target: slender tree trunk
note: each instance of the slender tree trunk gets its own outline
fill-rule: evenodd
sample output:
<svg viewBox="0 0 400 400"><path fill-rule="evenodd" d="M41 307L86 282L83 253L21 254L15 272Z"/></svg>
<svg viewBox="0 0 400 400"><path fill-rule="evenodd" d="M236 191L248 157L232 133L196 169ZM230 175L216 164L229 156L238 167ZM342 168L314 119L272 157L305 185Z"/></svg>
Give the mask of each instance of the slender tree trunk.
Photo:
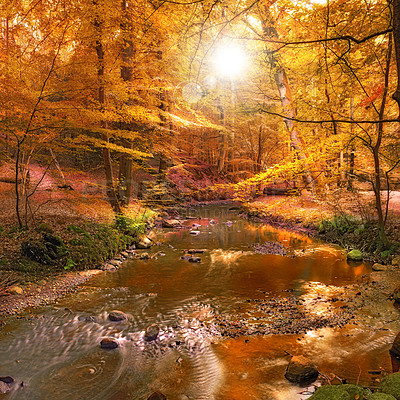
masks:
<svg viewBox="0 0 400 400"><path fill-rule="evenodd" d="M393 98L398 104L400 109L400 0L392 0L393 12L393 35L395 51L397 71L397 85L395 93L393 94Z"/></svg>
<svg viewBox="0 0 400 400"><path fill-rule="evenodd" d="M389 83L389 79L390 65L392 49L392 36L390 36L389 40L386 63L385 76L385 82L379 114L379 120L377 128L377 139L375 144L372 149L374 161L374 171L375 171L373 183L373 188L375 196L375 200L378 217L379 231L382 242L386 245L389 243L385 233L385 218L382 205L381 190L381 173L379 153L382 141L384 124L382 122L384 115Z"/></svg>
<svg viewBox="0 0 400 400"><path fill-rule="evenodd" d="M225 114L224 109L222 104L221 103L218 107L220 113L220 117L219 119L221 126L222 124L224 128L223 130L219 132L218 146L218 150L217 169L218 173L222 173L223 172L225 167L226 153L226 142L225 121Z"/></svg>
<svg viewBox="0 0 400 400"><path fill-rule="evenodd" d="M129 90L129 86L132 80L132 76L133 70L132 66L133 50L133 43L131 39L132 32L131 29L130 16L128 8L128 0L121 0L121 10L122 14L120 27L123 35L122 60L122 63L120 72L122 80L126 83L128 92ZM133 173L132 160L130 156L126 154L121 154L120 157L118 191L119 198L122 205L126 206L129 204L133 190ZM124 139L122 143L125 148L132 149L133 147L132 140ZM122 129L131 129L131 124L122 123Z"/></svg>
<svg viewBox="0 0 400 400"><path fill-rule="evenodd" d="M104 50L102 39L102 23L98 12L97 10L94 23L97 33L97 37L95 46L98 62L98 69L97 73L99 86L98 91L98 98L100 106L100 111L104 113L105 107L105 81ZM112 163L110 150L106 145L103 149L103 160L106 178L106 188L107 196L111 206L115 213L121 213L121 209L118 200L114 184ZM100 124L103 129L107 129L107 122L103 119ZM103 138L105 142L109 142L109 135L104 133ZM92 3L96 6L98 5L96 0Z"/></svg>
<svg viewBox="0 0 400 400"><path fill-rule="evenodd" d="M290 119L285 118L284 121L289 132L290 136L291 146L296 153L298 160L305 160L306 158L300 138L300 134L297 128L292 119L296 118L296 114L293 105L293 101L291 92L289 84L285 70L281 67L277 67L277 70L275 74L275 78L278 88L280 96L282 107L286 116L290 118ZM308 186L314 189L314 180L310 172L306 170L304 174L305 180Z"/></svg>

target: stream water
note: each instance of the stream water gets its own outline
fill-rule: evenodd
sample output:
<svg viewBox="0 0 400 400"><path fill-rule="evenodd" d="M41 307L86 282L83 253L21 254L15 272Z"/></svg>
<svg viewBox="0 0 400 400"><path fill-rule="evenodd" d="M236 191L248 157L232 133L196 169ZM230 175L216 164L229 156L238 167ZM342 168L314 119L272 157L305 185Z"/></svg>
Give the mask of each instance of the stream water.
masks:
<svg viewBox="0 0 400 400"><path fill-rule="evenodd" d="M118 271L103 273L90 280L81 290L62 299L55 304L35 310L33 316L15 320L0 331L0 375L11 375L17 380L18 388L0 398L6 400L146 400L152 392L159 390L170 400L276 400L306 399L309 395L307 389L289 383L283 376L291 354L307 354L322 372L335 374L370 386L374 377L371 371L392 370L388 351L394 332L381 326L375 315L370 327L352 324L350 319L343 327L333 324L319 325L298 333L279 334L279 327L288 325L289 321L282 322L279 310L283 302L300 303L306 319L311 317L316 321L345 307L337 299L347 288L370 272L370 266L365 264L349 265L340 249L314 241L308 237L242 219L226 205L185 210L187 215L202 219L188 219L187 225L199 224L197 236L187 230L158 229L157 236L158 245L147 251L158 256L148 260L133 259L125 262ZM288 255L255 254L252 243L279 242L291 251ZM162 329L156 342L144 342L143 335L145 328L154 322ZM189 248L206 249L199 263L191 263L180 258ZM261 335L251 326L263 320L265 326L273 326L277 318L281 322L271 334ZM103 337L117 338L120 345L116 350L104 350L98 345ZM118 309L129 315L126 321L110 322L107 313ZM260 305L274 301L277 309L269 309L269 320L265 318ZM246 321L243 335L233 328L236 319ZM219 328L224 321L230 321L223 337ZM292 319L286 309L286 320Z"/></svg>

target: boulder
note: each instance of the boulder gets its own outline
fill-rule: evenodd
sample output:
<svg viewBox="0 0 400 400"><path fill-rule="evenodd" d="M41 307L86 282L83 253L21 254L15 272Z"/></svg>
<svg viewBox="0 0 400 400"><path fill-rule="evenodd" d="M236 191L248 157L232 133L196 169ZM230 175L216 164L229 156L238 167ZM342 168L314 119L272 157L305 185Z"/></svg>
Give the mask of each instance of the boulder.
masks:
<svg viewBox="0 0 400 400"><path fill-rule="evenodd" d="M115 267L117 267L121 264L121 260L115 259L113 259L109 261L109 264Z"/></svg>
<svg viewBox="0 0 400 400"><path fill-rule="evenodd" d="M377 263L376 263L372 265L372 270L377 271L383 271L387 270L387 266Z"/></svg>
<svg viewBox="0 0 400 400"><path fill-rule="evenodd" d="M392 261L392 265L395 266L400 266L400 256L398 255L397 255L393 257Z"/></svg>
<svg viewBox="0 0 400 400"><path fill-rule="evenodd" d="M0 381L0 394L3 394L9 392L11 390L11 386L6 383L2 381Z"/></svg>
<svg viewBox="0 0 400 400"><path fill-rule="evenodd" d="M156 339L158 336L160 329L158 325L156 324L152 324L146 328L144 335L144 340L148 342L156 340Z"/></svg>
<svg viewBox="0 0 400 400"><path fill-rule="evenodd" d="M126 314L122 312L117 310L114 310L110 312L108 317L110 321L117 322L122 321L127 319L127 315Z"/></svg>
<svg viewBox="0 0 400 400"><path fill-rule="evenodd" d="M200 231L195 230L191 230L190 233L192 235L199 235L200 233Z"/></svg>
<svg viewBox="0 0 400 400"><path fill-rule="evenodd" d="M389 394L396 398L395 399L399 400L400 398L400 372L395 372L397 373L390 374L383 378L379 386L379 389L380 387L382 393Z"/></svg>
<svg viewBox="0 0 400 400"><path fill-rule="evenodd" d="M109 264L105 264L101 267L102 271L105 271L114 272L118 269L114 266Z"/></svg>
<svg viewBox="0 0 400 400"><path fill-rule="evenodd" d="M393 297L395 301L400 303L400 286L398 287L394 290Z"/></svg>
<svg viewBox="0 0 400 400"><path fill-rule="evenodd" d="M125 257L123 258L128 258L129 257L129 253L127 251L123 251L122 253L121 251L121 256Z"/></svg>
<svg viewBox="0 0 400 400"><path fill-rule="evenodd" d="M118 347L119 345L119 344L116 339L110 338L103 338L100 343L100 347L103 349L114 349Z"/></svg>
<svg viewBox="0 0 400 400"><path fill-rule="evenodd" d="M188 252L186 253L193 254L202 254L207 250L203 249L190 249L186 251Z"/></svg>
<svg viewBox="0 0 400 400"><path fill-rule="evenodd" d="M310 397L310 400L346 400L363 399L370 398L371 392L369 389L365 389L361 386L352 384L339 384L337 385L329 385L323 386L317 389L315 393Z"/></svg>
<svg viewBox="0 0 400 400"><path fill-rule="evenodd" d="M395 338L391 348L390 348L389 352L393 355L397 357L400 357L400 331Z"/></svg>
<svg viewBox="0 0 400 400"><path fill-rule="evenodd" d="M288 381L296 383L310 383L316 380L319 374L316 368L311 361L306 358L302 356L293 356L290 361L285 373L285 377Z"/></svg>
<svg viewBox="0 0 400 400"><path fill-rule="evenodd" d="M142 238L136 245L136 248L139 249L147 249L151 247L152 243L152 242L149 238L145 237L146 238Z"/></svg>
<svg viewBox="0 0 400 400"><path fill-rule="evenodd" d="M15 381L13 380L15 379L10 376L2 376L4 377L0 377L0 382L3 382L11 386L12 385L13 385Z"/></svg>
<svg viewBox="0 0 400 400"><path fill-rule="evenodd" d="M149 396L147 400L167 400L167 397L162 393L158 391L156 391Z"/></svg>
<svg viewBox="0 0 400 400"><path fill-rule="evenodd" d="M139 259L143 260L147 260L151 258L149 254L150 253L145 252L141 254L140 253Z"/></svg>
<svg viewBox="0 0 400 400"><path fill-rule="evenodd" d="M172 228L181 227L181 222L179 220L175 219L170 219L166 220L163 220L162 223L162 227L165 228Z"/></svg>
<svg viewBox="0 0 400 400"><path fill-rule="evenodd" d="M363 260L363 256L361 251L356 249L354 249L349 252L348 251L347 258L349 260L355 261L359 261Z"/></svg>
<svg viewBox="0 0 400 400"><path fill-rule="evenodd" d="M23 289L20 287L16 285L11 286L8 290L8 292L11 294L18 295L22 295L23 293Z"/></svg>

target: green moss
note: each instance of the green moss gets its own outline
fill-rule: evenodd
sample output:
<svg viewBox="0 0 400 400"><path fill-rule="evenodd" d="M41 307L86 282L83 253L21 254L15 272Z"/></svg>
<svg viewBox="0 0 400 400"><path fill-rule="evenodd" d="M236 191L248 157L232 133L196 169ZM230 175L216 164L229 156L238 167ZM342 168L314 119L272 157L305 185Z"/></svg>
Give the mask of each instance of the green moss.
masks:
<svg viewBox="0 0 400 400"><path fill-rule="evenodd" d="M350 394L347 391L340 387L342 385L331 385L329 386L323 386L317 389L315 393L310 397L310 400L351 400Z"/></svg>
<svg viewBox="0 0 400 400"><path fill-rule="evenodd" d="M41 223L34 229L39 233L47 233L51 234L54 233L54 232L50 225L49 225L45 223Z"/></svg>
<svg viewBox="0 0 400 400"><path fill-rule="evenodd" d="M368 400L396 400L396 398L389 394L381 393L375 393L368 397Z"/></svg>
<svg viewBox="0 0 400 400"><path fill-rule="evenodd" d="M316 392L310 397L310 400L353 400L357 399L361 400L368 397L371 393L368 389L364 389L362 386L350 384L341 384L339 385L329 385L318 388Z"/></svg>
<svg viewBox="0 0 400 400"><path fill-rule="evenodd" d="M389 394L393 396L398 400L400 399L400 374L399 372L388 375L382 381L380 385L380 388L383 394L384 393Z"/></svg>
<svg viewBox="0 0 400 400"><path fill-rule="evenodd" d="M359 261L363 260L363 255L361 251L356 249L352 249L347 255L347 259L355 261Z"/></svg>

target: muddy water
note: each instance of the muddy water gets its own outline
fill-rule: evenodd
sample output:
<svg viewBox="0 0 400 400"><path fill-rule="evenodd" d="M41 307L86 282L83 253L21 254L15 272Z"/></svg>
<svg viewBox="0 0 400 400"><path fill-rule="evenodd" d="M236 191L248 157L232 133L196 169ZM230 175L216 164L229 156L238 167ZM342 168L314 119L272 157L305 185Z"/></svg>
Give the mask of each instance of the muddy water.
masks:
<svg viewBox="0 0 400 400"><path fill-rule="evenodd" d="M311 357L321 371L370 385L376 376L371 371L392 370L388 350L395 334L393 325L387 325L374 314L364 316L370 323L360 324L349 318L344 326L330 324L296 333L259 335L253 325L273 326L281 313L269 309L269 319L265 319L262 304L269 300L300 302L305 316L320 321L328 314L334 314L346 309L340 297L352 288L355 282L365 279L371 267L363 264L349 265L339 249L314 241L307 237L243 220L225 206L186 210L187 215L202 218L187 220L187 227L198 223L197 235L190 234L190 229L176 230L158 230L157 244L149 252L158 256L149 260L130 260L116 272L98 275L79 292L63 299L53 306L39 309L29 318L13 321L0 334L0 375L12 375L22 386L1 398L9 400L145 400L155 390L163 392L169 400L247 400L304 399L310 396L308 389L289 384L283 376L289 359L288 354L305 354ZM251 243L279 242L291 250L288 256L253 253ZM143 339L144 328L156 322L162 330L156 342L147 343ZM206 249L199 264L180 259L189 248ZM221 336L221 322L229 321L231 328L237 319L246 321L243 333L230 329ZM112 351L101 350L98 343L105 337L115 337L121 346ZM108 312L117 309L129 315L126 321L117 323L108 321ZM86 316L93 316L95 320L86 321Z"/></svg>

